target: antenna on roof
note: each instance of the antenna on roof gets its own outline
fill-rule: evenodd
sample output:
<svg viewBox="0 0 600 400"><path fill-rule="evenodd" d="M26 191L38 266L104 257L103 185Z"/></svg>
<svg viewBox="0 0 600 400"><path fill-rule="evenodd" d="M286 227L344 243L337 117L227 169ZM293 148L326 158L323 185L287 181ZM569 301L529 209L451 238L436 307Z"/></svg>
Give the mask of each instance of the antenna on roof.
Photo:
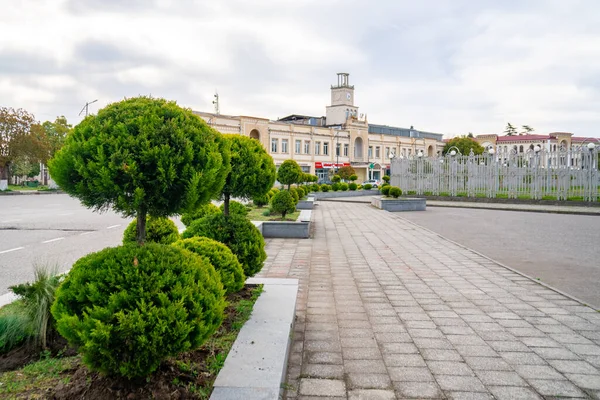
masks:
<svg viewBox="0 0 600 400"><path fill-rule="evenodd" d="M220 113L219 100L219 96L217 91L215 89L214 99L212 103L214 104L215 108L215 112L218 116Z"/></svg>
<svg viewBox="0 0 600 400"><path fill-rule="evenodd" d="M87 118L88 114L89 105L94 103L98 101L97 99L90 102L86 102L82 109L78 115L81 115L84 110L85 110L85 115Z"/></svg>

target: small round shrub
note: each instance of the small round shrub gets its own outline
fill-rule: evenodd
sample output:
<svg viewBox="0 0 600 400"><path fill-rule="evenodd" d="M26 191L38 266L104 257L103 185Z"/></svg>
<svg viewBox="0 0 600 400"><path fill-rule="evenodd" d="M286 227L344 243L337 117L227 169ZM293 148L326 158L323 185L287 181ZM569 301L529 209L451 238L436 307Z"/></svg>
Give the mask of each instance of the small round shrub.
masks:
<svg viewBox="0 0 600 400"><path fill-rule="evenodd" d="M333 176L331 180L332 180L333 183L337 183L340 182L341 178L340 176L336 174L336 175Z"/></svg>
<svg viewBox="0 0 600 400"><path fill-rule="evenodd" d="M274 187L270 190L275 194L280 191L279 190L277 187L276 187Z"/></svg>
<svg viewBox="0 0 600 400"><path fill-rule="evenodd" d="M313 183L311 188L313 192L318 192L320 189L320 185L316 183Z"/></svg>
<svg viewBox="0 0 600 400"><path fill-rule="evenodd" d="M249 211L245 205L239 202L231 200L229 203L229 211L230 215L233 214L241 215L241 216L245 217L247 216ZM221 204L219 208L222 213L224 209L224 204L225 203Z"/></svg>
<svg viewBox="0 0 600 400"><path fill-rule="evenodd" d="M252 198L253 202L254 205L260 208L270 203L270 198L268 194L263 194L265 195L255 196Z"/></svg>
<svg viewBox="0 0 600 400"><path fill-rule="evenodd" d="M299 186L295 188L297 193L299 197L299 200L303 198L305 194L304 195L304 190L302 186Z"/></svg>
<svg viewBox="0 0 600 400"><path fill-rule="evenodd" d="M267 208L268 209L265 209L262 213L263 216L270 216L271 214L271 210Z"/></svg>
<svg viewBox="0 0 600 400"><path fill-rule="evenodd" d="M148 216L146 222L146 242L153 242L167 245L179 240L180 237L178 229L174 222L167 218L163 217L156 217ZM137 219L134 219L124 231L123 244L133 243L137 243Z"/></svg>
<svg viewBox="0 0 600 400"><path fill-rule="evenodd" d="M388 196L391 186L389 185L383 185L380 189L380 191L384 196Z"/></svg>
<svg viewBox="0 0 600 400"><path fill-rule="evenodd" d="M340 188L340 183L338 182L336 182L331 185L331 189L334 191L338 191Z"/></svg>
<svg viewBox="0 0 600 400"><path fill-rule="evenodd" d="M183 238L190 238L196 236L204 236L218 241L228 246L236 256L243 267L244 273L247 277L253 276L262 269L263 263L266 258L266 254L264 248L265 244L263 236L253 223L244 217L238 214L230 214L228 217L220 213L218 214L212 214L193 222L183 233Z"/></svg>
<svg viewBox="0 0 600 400"><path fill-rule="evenodd" d="M218 274L209 262L188 251L171 246L149 243L144 246L132 244L103 250L83 257L76 262L57 291L52 310L58 332L82 353L84 363L91 369L110 375L119 375L130 379L146 376L156 370L163 359L197 348L216 331L222 322L225 303L223 287Z"/></svg>
<svg viewBox="0 0 600 400"><path fill-rule="evenodd" d="M209 214L220 213L219 207L211 203L209 203L201 206L197 209L192 212L186 212L181 215L181 221L186 227L190 225L194 220L199 219Z"/></svg>
<svg viewBox="0 0 600 400"><path fill-rule="evenodd" d="M331 189L330 185L326 184L322 184L320 187L320 190L323 192L327 192Z"/></svg>
<svg viewBox="0 0 600 400"><path fill-rule="evenodd" d="M382 178L385 183L389 183L390 179L390 176L386 175L385 174Z"/></svg>
<svg viewBox="0 0 600 400"><path fill-rule="evenodd" d="M399 187L391 186L389 189L389 195L395 198L397 198L402 195L402 192L400 188Z"/></svg>
<svg viewBox="0 0 600 400"><path fill-rule="evenodd" d="M340 183L339 185L339 189L342 191L347 191L349 187L347 183Z"/></svg>
<svg viewBox="0 0 600 400"><path fill-rule="evenodd" d="M179 240L171 245L185 249L205 258L210 262L219 275L226 293L234 293L240 291L244 285L245 279L242 266L236 257L226 245L215 240L204 237L196 237L192 238Z"/></svg>
<svg viewBox="0 0 600 400"><path fill-rule="evenodd" d="M359 186L355 183L353 182L349 184L348 185L349 190L354 191L356 191L358 187Z"/></svg>
<svg viewBox="0 0 600 400"><path fill-rule="evenodd" d="M352 174L349 178L349 180L353 182L354 181L358 179L358 176L356 174Z"/></svg>
<svg viewBox="0 0 600 400"><path fill-rule="evenodd" d="M370 190L372 187L372 185L370 184L364 184L362 187L363 190Z"/></svg>
<svg viewBox="0 0 600 400"><path fill-rule="evenodd" d="M292 192L284 190L285 191L281 191L274 196L271 202L271 209L273 212L282 214L283 219L287 213L291 213L295 211L296 203L292 196Z"/></svg>
<svg viewBox="0 0 600 400"><path fill-rule="evenodd" d="M299 200L300 197L298 192L295 187L294 189L293 187L289 189L289 193L292 195L294 202L294 204L297 204Z"/></svg>

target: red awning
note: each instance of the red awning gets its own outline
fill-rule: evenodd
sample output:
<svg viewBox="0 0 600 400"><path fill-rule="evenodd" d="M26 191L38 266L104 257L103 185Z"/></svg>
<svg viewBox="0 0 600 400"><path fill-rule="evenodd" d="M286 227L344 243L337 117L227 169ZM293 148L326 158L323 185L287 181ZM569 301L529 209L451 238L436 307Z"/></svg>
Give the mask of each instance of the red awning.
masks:
<svg viewBox="0 0 600 400"><path fill-rule="evenodd" d="M338 168L352 165L349 163L340 163L322 162L315 162L315 168L318 169L323 169Z"/></svg>

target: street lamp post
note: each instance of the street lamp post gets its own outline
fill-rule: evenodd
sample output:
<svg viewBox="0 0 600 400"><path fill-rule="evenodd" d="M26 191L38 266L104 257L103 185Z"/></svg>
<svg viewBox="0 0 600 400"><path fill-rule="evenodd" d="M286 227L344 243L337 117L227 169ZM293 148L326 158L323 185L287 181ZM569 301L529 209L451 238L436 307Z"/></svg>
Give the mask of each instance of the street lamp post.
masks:
<svg viewBox="0 0 600 400"><path fill-rule="evenodd" d="M336 174L339 170L339 155L340 151L339 144L339 135L340 131L338 131L336 135Z"/></svg>

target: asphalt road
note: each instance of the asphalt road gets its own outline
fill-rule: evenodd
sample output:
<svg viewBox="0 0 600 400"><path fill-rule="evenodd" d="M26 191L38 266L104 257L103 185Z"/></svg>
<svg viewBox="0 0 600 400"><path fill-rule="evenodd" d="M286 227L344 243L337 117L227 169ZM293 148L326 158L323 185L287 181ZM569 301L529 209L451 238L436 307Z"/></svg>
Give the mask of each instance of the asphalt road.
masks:
<svg viewBox="0 0 600 400"><path fill-rule="evenodd" d="M428 207L426 212L405 212L401 216L461 244L471 248L495 260L582 300L600 310L600 216L591 216L505 211L452 208Z"/></svg>
<svg viewBox="0 0 600 400"><path fill-rule="evenodd" d="M118 245L121 241L123 232L130 220L122 218L114 212L96 213L80 205L79 201L66 195L49 194L47 195L30 195L0 196L0 295L7 293L9 286L31 280L33 276L33 268L36 264L56 267L61 272L68 270L77 259L88 253L100 250L106 247Z"/></svg>

